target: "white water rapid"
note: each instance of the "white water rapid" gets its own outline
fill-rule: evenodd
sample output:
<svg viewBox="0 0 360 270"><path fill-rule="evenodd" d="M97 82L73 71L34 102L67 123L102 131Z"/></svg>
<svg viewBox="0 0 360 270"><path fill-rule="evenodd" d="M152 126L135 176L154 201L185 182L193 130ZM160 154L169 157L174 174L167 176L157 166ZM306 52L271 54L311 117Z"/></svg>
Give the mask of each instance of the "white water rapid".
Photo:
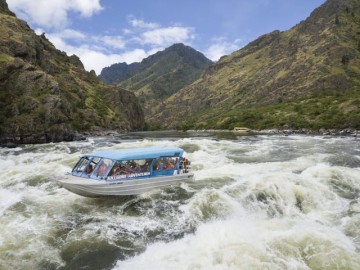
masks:
<svg viewBox="0 0 360 270"><path fill-rule="evenodd" d="M360 269L360 140L356 138L293 136L237 136L233 134L207 133L167 133L159 134L145 133L111 137L90 138L86 141L57 143L40 145L26 145L13 149L0 148L0 269L64 269L175 270L279 269ZM57 185L54 179L62 177L76 162L81 154L100 149L115 149L162 145L183 147L192 163L192 169L195 174L195 182L153 191L140 196L107 198L86 198L73 194Z"/></svg>

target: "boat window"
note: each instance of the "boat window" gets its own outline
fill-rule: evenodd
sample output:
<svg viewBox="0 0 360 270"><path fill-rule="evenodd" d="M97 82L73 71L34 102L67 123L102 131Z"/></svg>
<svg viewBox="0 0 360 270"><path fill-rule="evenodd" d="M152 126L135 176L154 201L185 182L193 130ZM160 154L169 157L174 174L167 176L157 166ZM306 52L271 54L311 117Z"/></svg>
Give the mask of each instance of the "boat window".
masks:
<svg viewBox="0 0 360 270"><path fill-rule="evenodd" d="M98 162L98 165L95 170L94 173L96 177L101 177L105 176L112 166L113 165L113 161L109 159L105 159L105 158Z"/></svg>
<svg viewBox="0 0 360 270"><path fill-rule="evenodd" d="M99 161L100 161L101 158L95 157L91 159L90 160L90 161L88 165L85 170L86 175L87 174L91 174Z"/></svg>
<svg viewBox="0 0 360 270"><path fill-rule="evenodd" d="M155 171L172 170L176 168L178 162L178 158L172 157L163 157L156 159L153 168L154 172Z"/></svg>
<svg viewBox="0 0 360 270"><path fill-rule="evenodd" d="M108 176L113 176L117 178L116 176L123 175L138 176L142 176L149 175L152 159L145 159L143 160L131 160L119 161L115 162Z"/></svg>
<svg viewBox="0 0 360 270"><path fill-rule="evenodd" d="M89 157L82 157L74 167L72 171L73 172L83 172L86 166L88 165L89 161Z"/></svg>

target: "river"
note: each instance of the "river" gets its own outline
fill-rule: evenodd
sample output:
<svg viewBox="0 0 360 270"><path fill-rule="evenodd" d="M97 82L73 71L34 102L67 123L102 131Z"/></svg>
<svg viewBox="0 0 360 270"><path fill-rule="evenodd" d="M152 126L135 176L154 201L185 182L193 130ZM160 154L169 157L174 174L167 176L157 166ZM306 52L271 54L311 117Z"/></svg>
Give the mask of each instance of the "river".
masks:
<svg viewBox="0 0 360 270"><path fill-rule="evenodd" d="M360 138L347 137L262 135L258 136L238 136L234 133L186 132L166 132L162 133L137 133L106 137L90 137L86 141L54 143L39 145L25 145L12 149L0 148L0 269L132 269L180 270L275 269L360 269ZM161 145L183 147L191 161L195 178L194 182L157 190L138 196L107 198L87 198L79 196L59 187L54 180L61 177L72 168L81 154L100 149L115 149Z"/></svg>

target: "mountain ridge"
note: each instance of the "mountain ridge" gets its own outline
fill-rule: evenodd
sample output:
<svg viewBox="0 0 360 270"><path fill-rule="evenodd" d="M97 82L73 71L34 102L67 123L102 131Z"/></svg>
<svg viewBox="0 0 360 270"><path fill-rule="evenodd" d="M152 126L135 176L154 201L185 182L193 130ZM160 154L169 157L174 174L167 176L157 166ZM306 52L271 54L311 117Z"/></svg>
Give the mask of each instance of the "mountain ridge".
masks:
<svg viewBox="0 0 360 270"><path fill-rule="evenodd" d="M135 62L130 64L124 63L126 62L112 64L108 67L103 68L99 76L100 79L109 84L113 84L121 82L129 78L137 73L142 70L146 69L150 65L157 61L162 57L169 53L173 52L184 58L186 62L193 63L194 67L201 69L208 64L212 64L212 61L208 59L201 53L197 51L192 48L181 43L176 43L162 51L159 51L145 58L140 62ZM111 71L115 73L115 75L111 75ZM201 59L199 59L199 55Z"/></svg>
<svg viewBox="0 0 360 270"><path fill-rule="evenodd" d="M108 83L115 83L124 88L134 92L143 106L146 118L153 113L153 108L163 100L175 93L183 87L197 80L205 69L212 64L212 61L206 58L203 54L184 44L177 43L144 59L139 63L133 63L129 65L125 63L119 63L103 69L98 77Z"/></svg>
<svg viewBox="0 0 360 270"><path fill-rule="evenodd" d="M264 35L251 42L243 48L221 59L206 70L198 81L185 87L156 107L150 121L165 128L231 128L244 125L254 128L267 128L287 126L298 128L344 127L345 126L358 128L360 124L357 118L360 114L358 110L360 77L360 31L359 27L360 15L359 0L329 0L314 10L308 18L285 32L275 31ZM327 121L327 116L336 115L337 119ZM332 104L328 97L332 97L338 104ZM352 111L344 110L347 102ZM305 111L300 108L296 105L301 103Z"/></svg>

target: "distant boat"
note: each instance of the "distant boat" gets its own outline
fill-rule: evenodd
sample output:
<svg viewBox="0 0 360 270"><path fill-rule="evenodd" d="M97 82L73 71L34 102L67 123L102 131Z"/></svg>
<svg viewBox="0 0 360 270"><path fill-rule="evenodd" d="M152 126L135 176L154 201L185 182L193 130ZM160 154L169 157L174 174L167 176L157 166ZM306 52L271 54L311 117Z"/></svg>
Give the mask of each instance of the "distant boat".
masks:
<svg viewBox="0 0 360 270"><path fill-rule="evenodd" d="M71 172L65 175L64 179L57 180L62 187L76 194L88 197L110 196L133 195L137 195L154 189L194 180L194 174L190 172L190 161L183 156L184 150L180 148L172 147L149 147L145 148L138 148L96 152L82 156L74 167Z"/></svg>
<svg viewBox="0 0 360 270"><path fill-rule="evenodd" d="M251 129L244 127L235 127L234 130L235 132L244 133L250 133L251 131Z"/></svg>

